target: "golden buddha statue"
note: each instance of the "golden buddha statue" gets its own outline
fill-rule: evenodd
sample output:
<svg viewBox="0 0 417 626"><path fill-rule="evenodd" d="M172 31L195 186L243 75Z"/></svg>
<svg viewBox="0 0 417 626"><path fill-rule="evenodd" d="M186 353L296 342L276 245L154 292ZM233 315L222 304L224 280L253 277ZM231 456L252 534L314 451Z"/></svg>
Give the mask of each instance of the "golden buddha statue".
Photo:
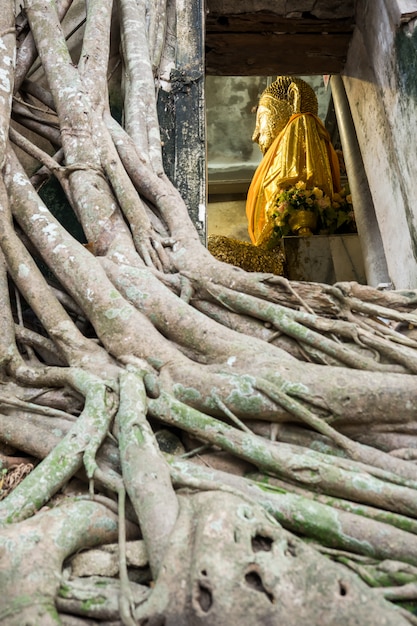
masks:
<svg viewBox="0 0 417 626"><path fill-rule="evenodd" d="M277 233L287 234L283 228L278 228L277 224L283 226L285 217L285 227L297 233L295 218L288 215L288 207L300 206L306 209L305 214L313 219L313 226L301 226L298 230L299 234L311 234L310 228L314 228L314 219L320 218L320 211L331 205L335 193L340 193L340 174L339 161L325 126L317 116L318 108L317 98L311 86L301 79L289 76L280 76L262 93L257 110L256 126L252 140L258 143L264 156L253 177L247 196L246 213L248 220L248 230L252 243L258 246L268 245ZM292 218L292 225L288 226Z"/></svg>

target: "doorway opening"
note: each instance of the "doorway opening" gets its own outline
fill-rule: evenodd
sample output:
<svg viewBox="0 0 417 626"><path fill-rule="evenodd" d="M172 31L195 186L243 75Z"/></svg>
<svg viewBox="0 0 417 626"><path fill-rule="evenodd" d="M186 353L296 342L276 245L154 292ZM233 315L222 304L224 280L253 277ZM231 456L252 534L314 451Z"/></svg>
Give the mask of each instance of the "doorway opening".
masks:
<svg viewBox="0 0 417 626"><path fill-rule="evenodd" d="M206 90L208 186L207 229L208 238L222 236L250 243L245 209L247 192L254 173L262 158L262 154L257 144L252 142L252 135L255 127L256 109L261 92L276 78L269 76L206 76ZM331 283L341 280L353 280L365 284L366 280L361 247L357 234L326 236L320 235L309 238L287 237L283 239L288 277L293 280L306 280ZM341 150L339 134L328 77L318 75L298 76L311 85L317 97L319 109L318 115L328 130L334 149ZM349 182L342 165L342 186L348 188Z"/></svg>

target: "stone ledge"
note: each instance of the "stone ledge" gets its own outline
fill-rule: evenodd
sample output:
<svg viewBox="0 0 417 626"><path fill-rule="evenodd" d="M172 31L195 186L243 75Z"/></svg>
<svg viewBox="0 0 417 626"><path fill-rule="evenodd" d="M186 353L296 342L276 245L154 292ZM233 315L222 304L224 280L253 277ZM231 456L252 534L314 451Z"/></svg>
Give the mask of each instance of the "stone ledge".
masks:
<svg viewBox="0 0 417 626"><path fill-rule="evenodd" d="M367 284L360 242L357 234L347 234L345 235L315 235L311 237L284 237L283 244L286 261L287 276L290 280L316 282L331 284L341 281L353 281L363 284Z"/></svg>

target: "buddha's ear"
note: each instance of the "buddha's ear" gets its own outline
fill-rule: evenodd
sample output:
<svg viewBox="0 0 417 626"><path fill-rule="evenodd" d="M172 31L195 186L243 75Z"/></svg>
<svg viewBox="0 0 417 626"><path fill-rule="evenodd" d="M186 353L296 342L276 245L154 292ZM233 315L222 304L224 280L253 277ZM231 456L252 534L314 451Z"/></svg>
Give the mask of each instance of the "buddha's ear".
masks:
<svg viewBox="0 0 417 626"><path fill-rule="evenodd" d="M301 93L298 85L293 81L288 88L288 101L291 107L293 115L301 112Z"/></svg>

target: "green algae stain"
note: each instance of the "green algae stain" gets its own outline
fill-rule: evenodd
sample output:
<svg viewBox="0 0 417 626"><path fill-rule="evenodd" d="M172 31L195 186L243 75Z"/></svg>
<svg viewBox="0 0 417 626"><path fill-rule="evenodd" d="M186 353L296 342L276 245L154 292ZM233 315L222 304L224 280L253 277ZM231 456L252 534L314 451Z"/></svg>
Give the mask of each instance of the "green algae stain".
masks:
<svg viewBox="0 0 417 626"><path fill-rule="evenodd" d="M173 389L175 397L180 398L182 402L187 403L191 403L195 401L201 400L201 395L199 391L192 387L186 387L179 383L173 384Z"/></svg>
<svg viewBox="0 0 417 626"><path fill-rule="evenodd" d="M58 596L62 598L67 598L71 596L71 589L66 585L61 585L58 592Z"/></svg>
<svg viewBox="0 0 417 626"><path fill-rule="evenodd" d="M397 58L398 76L398 85L400 90L405 94L417 101L417 29L409 35L404 29L400 29L397 34L395 40L395 45Z"/></svg>
<svg viewBox="0 0 417 626"><path fill-rule="evenodd" d="M132 313L132 309L128 307L122 307L120 308L110 308L105 311L105 316L109 319L114 319L119 318L123 320L128 320Z"/></svg>
<svg viewBox="0 0 417 626"><path fill-rule="evenodd" d="M86 600L84 600L81 604L81 611L85 612L89 612L90 611L95 607L105 604L106 600L102 597L95 597L97 598L93 598Z"/></svg>

